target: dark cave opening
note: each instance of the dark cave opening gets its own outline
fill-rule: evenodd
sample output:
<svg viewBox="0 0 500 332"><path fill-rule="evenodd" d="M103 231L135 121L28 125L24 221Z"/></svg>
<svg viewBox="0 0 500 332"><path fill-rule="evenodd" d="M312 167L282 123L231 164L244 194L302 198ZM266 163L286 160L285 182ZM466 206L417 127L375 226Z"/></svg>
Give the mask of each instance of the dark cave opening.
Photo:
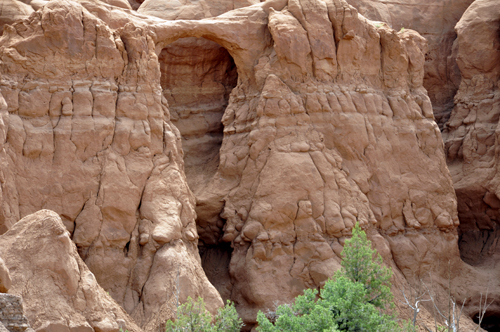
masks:
<svg viewBox="0 0 500 332"><path fill-rule="evenodd" d="M231 248L230 243L221 242L217 245L213 246L200 246L199 250L202 262L202 266L209 280L219 292L224 302L231 298L232 285L229 273L229 266L233 249Z"/></svg>
<svg viewBox="0 0 500 332"><path fill-rule="evenodd" d="M489 332L500 332L500 312L489 311L485 313L485 314L480 327ZM477 314L470 318L472 318L476 324L479 324L479 313Z"/></svg>
<svg viewBox="0 0 500 332"><path fill-rule="evenodd" d="M460 253L462 260L472 266L488 265L493 262L500 260L500 226L496 224L492 229L484 229L466 230L459 228L459 241L458 241Z"/></svg>
<svg viewBox="0 0 500 332"><path fill-rule="evenodd" d="M466 263L474 267L478 273L490 276L494 276L498 275L498 270L497 263L500 259L500 201L494 193L490 192L486 192L481 188L474 190L469 189L465 190L460 188L456 190L458 203L457 205L460 224L458 228L458 244L462 260ZM476 313L469 317L477 324L479 324L479 312L482 307L478 304L486 301L488 306L480 326L485 330L491 332L500 332L500 312L498 308L497 292L492 292L486 299L481 295L475 295L466 306L466 310ZM488 294L488 285L475 285L484 293Z"/></svg>
<svg viewBox="0 0 500 332"><path fill-rule="evenodd" d="M494 193L486 192L481 188L475 190L456 188L458 216L460 221L458 229L458 242L460 253L462 260L472 266L489 268L491 263L500 259L500 201Z"/></svg>
<svg viewBox="0 0 500 332"><path fill-rule="evenodd" d="M229 275L229 265L232 249L228 243L221 242L225 220L220 217L224 204L219 196L210 190L210 183L218 168L224 128L221 121L229 101L229 95L238 82L237 69L233 59L227 50L215 42L202 38L189 37L180 39L164 48L159 57L163 95L168 100L172 123L180 130L184 155L184 168L188 184L197 199L197 227L200 238L199 249L203 267L208 278L225 300L230 298L231 286Z"/></svg>

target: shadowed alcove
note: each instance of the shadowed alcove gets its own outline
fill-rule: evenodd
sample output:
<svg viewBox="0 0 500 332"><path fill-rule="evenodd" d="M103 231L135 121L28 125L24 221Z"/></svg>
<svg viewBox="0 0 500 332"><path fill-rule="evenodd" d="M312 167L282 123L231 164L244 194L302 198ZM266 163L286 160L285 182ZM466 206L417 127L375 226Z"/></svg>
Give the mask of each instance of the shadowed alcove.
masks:
<svg viewBox="0 0 500 332"><path fill-rule="evenodd" d="M203 267L209 279L216 287L224 299L228 298L229 275L228 271L232 248L228 245L219 241L224 223L219 216L223 205L218 201L201 203L200 197L205 192L219 165L219 153L223 137L223 127L221 120L228 103L230 93L237 83L238 75L234 60L226 49L215 42L203 38L189 37L180 39L164 47L159 56L163 94L168 101L172 123L181 131L186 177L190 188L197 198L198 230L200 237L200 253Z"/></svg>

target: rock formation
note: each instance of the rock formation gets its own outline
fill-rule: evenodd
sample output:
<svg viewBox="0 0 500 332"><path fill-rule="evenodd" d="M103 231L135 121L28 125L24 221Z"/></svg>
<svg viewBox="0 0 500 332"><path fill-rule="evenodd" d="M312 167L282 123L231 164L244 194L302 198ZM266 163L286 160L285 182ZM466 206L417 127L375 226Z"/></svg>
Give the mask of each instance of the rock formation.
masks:
<svg viewBox="0 0 500 332"><path fill-rule="evenodd" d="M497 143L496 132L499 117L500 95L498 84L500 76L500 39L498 35L500 12L500 5L493 1L476 1L466 12L457 26L457 44L458 52L457 61L461 71L462 81L458 92L455 98L456 104L450 119L446 124L445 135L446 150L449 166L452 173L459 202L459 211L462 231L468 234L472 231L490 231L491 243L468 250L468 261L479 263L477 255L488 255L488 251L494 252L494 247L485 248L492 245L496 236L494 235L500 221L500 204L498 188L496 150Z"/></svg>
<svg viewBox="0 0 500 332"><path fill-rule="evenodd" d="M26 317L25 318L21 297L11 294L7 294L7 293L11 286L12 282L9 271L4 261L0 257L0 332L25 332L29 327L29 331L33 331L30 327Z"/></svg>
<svg viewBox="0 0 500 332"><path fill-rule="evenodd" d="M456 43L457 51L457 63L460 69L461 77L460 87L455 97L455 106L443 134L448 163L453 178L458 201L458 211L460 219L459 240L462 258L482 273L491 276L498 276L499 270L498 266L500 243L500 198L498 168L498 134L497 130L500 113L500 91L499 87L500 71L500 4L496 1L476 0L467 10L456 27L457 37ZM483 288L489 286L490 290L495 289L493 297L494 303L490 309L491 318L499 320L500 314L498 287L482 284Z"/></svg>
<svg viewBox="0 0 500 332"><path fill-rule="evenodd" d="M106 23L73 1L52 1L27 19L5 28L0 43L2 58L2 94L0 131L1 199L0 222L5 232L20 218L44 208L51 209L60 214L81 256L95 276L99 284L141 324L152 322L164 304L174 305L170 300L176 293L183 302L189 296L204 296L212 311L222 304L219 294L208 281L201 268L197 245L194 205L194 198L185 181L179 132L170 121L166 101L161 95L159 66L152 34L131 22L118 32L111 30ZM116 9L125 18L126 12L110 5L90 3L88 7L103 16ZM177 277L181 289L174 292ZM112 20L120 20L120 15L112 15Z"/></svg>
<svg viewBox="0 0 500 332"><path fill-rule="evenodd" d="M12 283L9 271L5 264L5 263L0 257L0 293L7 293Z"/></svg>
<svg viewBox="0 0 500 332"><path fill-rule="evenodd" d="M381 1L348 0L370 19L387 22L394 28L411 27L418 31L429 41L429 51L426 60L424 83L433 103L435 115L444 129L443 134L448 165L453 179L458 201L458 212L460 221L459 234L459 243L461 255L464 260L475 267L474 275L481 274L481 282L469 283L469 294L472 298L465 309L472 318L477 312L478 297L489 289L490 297L495 299L490 309L489 321L493 320L500 315L498 300L499 295L491 291L496 288L488 279L496 281L498 254L498 211L500 207L497 193L496 168L496 130L498 119L498 103L499 56L498 51L500 40L498 36L500 12L496 1L460 1L433 3L413 2L401 1L388 3ZM415 13L414 8L420 8L419 14Z"/></svg>
<svg viewBox="0 0 500 332"><path fill-rule="evenodd" d="M33 328L38 331L89 331L93 329L97 332L101 331L118 332L119 328L136 332L140 330L124 311L97 283L96 279L78 255L75 244L71 241L69 233L57 214L47 210L42 210L24 218L17 223L6 233L0 237L0 256L4 258L11 274L13 283L10 293L18 296L10 307L14 309L20 305L20 295L22 295L25 306L25 312ZM10 329L9 324L5 324L9 330L20 332L26 329ZM11 318L11 324L16 325L15 321ZM5 317L9 316L9 312L4 312Z"/></svg>
<svg viewBox="0 0 500 332"><path fill-rule="evenodd" d="M9 231L0 238L1 243L34 236L27 225L52 225L38 230L66 251L61 269L55 264L44 268L47 274L69 275L56 285L60 291L76 294L94 279L74 282L75 272L95 275L96 280L146 332L156 330L171 316L178 298L202 296L212 312L222 304L221 297L233 300L249 329L254 325L257 311L272 308L276 302L288 303L307 287L319 287L338 269L342 247L356 221L364 227L387 264L393 266L397 282L431 279L438 285L448 285L448 273L454 270L453 293L459 299L475 295L467 315L473 316L480 290L472 286L489 278L461 261L457 243L457 201L445 156L443 142L424 83L427 41L407 26L399 32L382 23L366 19L344 0L188 1L179 5L159 0L130 3L137 13L124 4L92 0L52 0L26 19L5 27L0 42L0 198L0 232ZM103 316L92 316L76 302L64 302L75 315L64 327L81 326L95 330L116 329L118 320L127 318L99 288L95 305L110 305ZM428 70L426 82L433 87L444 80L449 70L440 68L451 46L445 43L446 52L431 48L440 58L430 65L438 74ZM30 250L12 245L0 246L0 254L9 266L16 250L30 254ZM447 107L452 89L450 85L432 93ZM32 325L39 330L46 321L59 329L57 317L40 316ZM22 289L26 272L13 272L13 289ZM461 32L458 28L457 55L461 72L467 48L461 52ZM36 295L25 299L29 315L35 316ZM449 25L436 40L452 40ZM52 209L60 215L69 235L55 214L40 209ZM76 246L81 262L69 240L70 236ZM208 282L201 263L217 290Z"/></svg>
<svg viewBox="0 0 500 332"><path fill-rule="evenodd" d="M394 1L376 0L348 0L346 1L358 9L361 14L372 20L388 23L394 30L414 29L428 40L428 49L425 55L425 65L424 86L427 90L433 105L434 113L439 126L442 127L449 117L454 104L453 99L460 83L460 74L455 59L454 43L456 36L454 28L464 12L474 0L460 0L446 1L434 0L430 1L412 0L398 0Z"/></svg>
<svg viewBox="0 0 500 332"><path fill-rule="evenodd" d="M0 8L0 35L2 32L5 24L12 24L16 21L20 19L24 18L28 16L34 12L33 8L23 2L15 0L6 0L2 1L2 5Z"/></svg>

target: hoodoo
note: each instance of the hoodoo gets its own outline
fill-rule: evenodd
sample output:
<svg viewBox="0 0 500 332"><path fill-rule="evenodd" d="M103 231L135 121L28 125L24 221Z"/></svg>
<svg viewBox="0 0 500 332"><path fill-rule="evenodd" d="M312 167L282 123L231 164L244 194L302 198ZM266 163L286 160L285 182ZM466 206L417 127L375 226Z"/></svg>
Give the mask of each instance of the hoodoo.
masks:
<svg viewBox="0 0 500 332"><path fill-rule="evenodd" d="M403 292L425 288L434 301L424 302L418 323L433 322L433 306L447 309L451 300L464 308L460 328L473 331L479 323L491 332L500 326L500 282L498 277L500 193L496 179L496 157L499 92L500 7L495 0L457 0L449 9L440 3L420 1L308 0L227 1L105 0L0 1L0 213L0 255L11 275L10 295L22 297L26 318L36 332L76 332L161 331L187 299L202 297L209 312L215 314L227 299L233 302L248 331L256 329L258 311L274 310L277 304L289 304L307 288L320 289L340 267L343 246L358 222L393 273L393 291L402 320L410 317L410 308L399 304ZM480 323L481 300L487 292L490 304ZM0 290L7 284L0 268Z"/></svg>

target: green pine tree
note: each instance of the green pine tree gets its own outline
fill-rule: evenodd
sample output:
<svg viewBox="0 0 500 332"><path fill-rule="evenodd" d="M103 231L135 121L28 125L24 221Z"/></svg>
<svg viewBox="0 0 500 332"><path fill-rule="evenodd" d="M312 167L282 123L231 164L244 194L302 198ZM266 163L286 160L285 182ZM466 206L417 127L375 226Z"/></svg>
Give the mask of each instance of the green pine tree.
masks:
<svg viewBox="0 0 500 332"><path fill-rule="evenodd" d="M383 266L381 257L371 247L371 243L362 229L357 224L353 230L351 239L346 241L342 255L342 269L326 282L318 297L318 291L313 289L305 290L303 295L297 297L293 305L280 305L274 315L274 322L270 321L262 312L258 312L257 321L260 326L256 329L261 332L295 331L300 332L326 332L347 331L386 332L400 330L393 315L386 314L385 310L393 306L392 297L390 286L391 270Z"/></svg>
<svg viewBox="0 0 500 332"><path fill-rule="evenodd" d="M351 280L364 285L367 293L365 300L378 308L385 309L390 309L393 305L393 296L391 292L391 284L392 270L384 266L381 256L375 250L371 248L371 241L368 240L366 234L357 223L352 231L352 237L345 241L345 245L342 254L342 268L341 273Z"/></svg>

